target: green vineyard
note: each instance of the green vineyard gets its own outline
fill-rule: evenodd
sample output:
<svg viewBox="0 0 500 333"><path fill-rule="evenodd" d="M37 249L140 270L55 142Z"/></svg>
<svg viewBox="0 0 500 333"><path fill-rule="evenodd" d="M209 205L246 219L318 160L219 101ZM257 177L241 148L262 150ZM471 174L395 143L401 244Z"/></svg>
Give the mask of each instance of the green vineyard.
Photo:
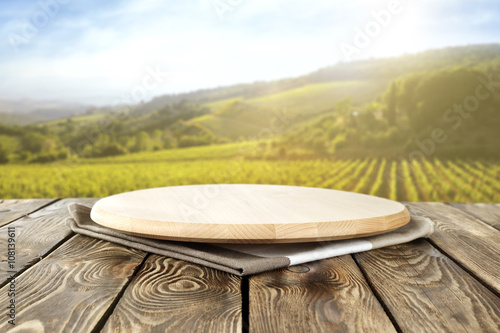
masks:
<svg viewBox="0 0 500 333"><path fill-rule="evenodd" d="M121 192L153 187L208 183L243 183L296 185L336 189L369 194L401 201L485 202L500 202L500 162L488 160L447 160L435 159L418 161L374 159L334 160L250 160L232 156L230 147L209 148L213 154L219 148L216 155L207 154L200 159L200 154L206 150L199 148L168 154L162 152L132 155L125 157L89 160L67 164L42 164L8 165L0 166L0 198L46 198L79 197L102 197Z"/></svg>

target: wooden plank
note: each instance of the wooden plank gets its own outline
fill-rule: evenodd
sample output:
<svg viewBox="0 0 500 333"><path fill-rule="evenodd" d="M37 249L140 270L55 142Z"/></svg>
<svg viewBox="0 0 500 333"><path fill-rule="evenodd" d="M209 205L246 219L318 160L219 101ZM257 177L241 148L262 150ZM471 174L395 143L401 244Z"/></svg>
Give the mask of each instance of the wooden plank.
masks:
<svg viewBox="0 0 500 333"><path fill-rule="evenodd" d="M395 328L374 295L356 264L349 255L341 256L253 276L249 278L249 319L251 332L335 332L339 331L346 332L395 332Z"/></svg>
<svg viewBox="0 0 500 333"><path fill-rule="evenodd" d="M111 316L106 323L102 332L240 332L242 325L241 302L241 278L234 275L183 261L156 255L151 255L147 260L120 300Z"/></svg>
<svg viewBox="0 0 500 333"><path fill-rule="evenodd" d="M477 218L499 230L500 230L500 204L471 203L449 203L454 207L459 209Z"/></svg>
<svg viewBox="0 0 500 333"><path fill-rule="evenodd" d="M500 325L500 299L451 260L424 240L420 239L409 243L356 254L355 257L373 286L403 332L497 332Z"/></svg>
<svg viewBox="0 0 500 333"><path fill-rule="evenodd" d="M9 329L15 329L19 332L26 328L37 328L31 331L50 332L89 332L94 329L135 270L141 263L146 253L104 241L80 235L75 235L71 239L42 260L15 279L16 326L12 326L5 320L6 316L2 314L4 320L0 321L0 331L5 332ZM10 287L10 283L0 290L0 304L7 305L10 301L7 291Z"/></svg>
<svg viewBox="0 0 500 333"><path fill-rule="evenodd" d="M0 263L0 283L4 283L10 274L7 272L13 270L8 267L7 256L7 229L15 226L15 240L16 248L15 271L23 270L35 263L44 256L59 243L70 236L72 232L65 224L65 220L70 216L67 207L68 203L77 202L84 204L91 205L98 199L64 199L57 202L18 220L4 227L0 228L0 257L2 261Z"/></svg>
<svg viewBox="0 0 500 333"><path fill-rule="evenodd" d="M4 226L12 221L29 214L38 209L56 200L57 199L14 199L12 200L0 200L0 226Z"/></svg>
<svg viewBox="0 0 500 333"><path fill-rule="evenodd" d="M500 231L488 225L468 214L448 205L440 203L409 203L407 204L412 214L430 217L436 224L436 228L434 234L429 237L437 246L492 288L498 293L500 293L500 277L499 273L500 267Z"/></svg>

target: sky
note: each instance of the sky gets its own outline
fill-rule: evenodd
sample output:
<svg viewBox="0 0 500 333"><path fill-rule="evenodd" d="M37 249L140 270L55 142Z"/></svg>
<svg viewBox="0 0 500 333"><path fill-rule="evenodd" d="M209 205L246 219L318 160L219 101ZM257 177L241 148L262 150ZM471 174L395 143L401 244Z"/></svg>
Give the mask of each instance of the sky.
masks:
<svg viewBox="0 0 500 333"><path fill-rule="evenodd" d="M197 1L151 0L44 0L38 1L16 0L0 0L0 99L36 99L70 101L91 105L113 104L117 99L144 100L167 93L179 93L205 88L299 76L342 61L352 61L374 57L388 57L449 46L500 42L500 0L463 1L459 0L352 0L348 1L322 0L201 0Z"/></svg>

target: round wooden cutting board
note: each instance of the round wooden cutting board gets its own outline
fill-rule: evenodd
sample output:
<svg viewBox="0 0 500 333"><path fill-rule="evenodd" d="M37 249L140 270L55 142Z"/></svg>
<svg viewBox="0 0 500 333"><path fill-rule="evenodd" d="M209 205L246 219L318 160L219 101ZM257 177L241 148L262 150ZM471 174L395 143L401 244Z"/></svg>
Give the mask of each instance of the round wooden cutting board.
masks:
<svg viewBox="0 0 500 333"><path fill-rule="evenodd" d="M390 231L408 223L410 219L407 209L400 203L386 199L357 193L318 188L274 185L224 184L220 185L193 185L146 189L115 195L101 199L92 208L91 217L97 224L126 233L151 238L184 241L218 243L283 243L306 242L363 237Z"/></svg>

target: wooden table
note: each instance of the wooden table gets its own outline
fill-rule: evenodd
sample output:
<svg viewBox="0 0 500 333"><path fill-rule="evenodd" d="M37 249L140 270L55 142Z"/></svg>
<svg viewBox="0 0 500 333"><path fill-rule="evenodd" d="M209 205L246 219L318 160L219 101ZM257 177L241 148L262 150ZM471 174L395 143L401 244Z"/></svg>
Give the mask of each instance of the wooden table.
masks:
<svg viewBox="0 0 500 333"><path fill-rule="evenodd" d="M200 331L303 332L313 331L392 332L500 332L500 204L469 204L407 203L411 213L429 217L436 222L436 231L430 238L392 247L328 259L243 278L201 266L132 249L73 233L63 224L68 215L66 207L71 201L92 205L96 199L68 199L58 200L43 199L39 200L5 200L0 203L0 250L2 254L0 302L1 311L0 330L30 328L35 332L164 332ZM13 268L8 268L7 243L9 229L15 232L16 251ZM8 323L9 290L15 288L15 303L16 327Z"/></svg>

